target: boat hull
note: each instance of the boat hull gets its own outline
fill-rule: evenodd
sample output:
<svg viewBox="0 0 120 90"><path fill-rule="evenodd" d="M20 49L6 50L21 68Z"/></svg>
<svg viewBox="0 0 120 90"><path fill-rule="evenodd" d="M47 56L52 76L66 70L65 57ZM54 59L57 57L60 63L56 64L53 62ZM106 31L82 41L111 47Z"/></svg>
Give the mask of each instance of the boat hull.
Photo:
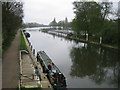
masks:
<svg viewBox="0 0 120 90"><path fill-rule="evenodd" d="M52 61L44 51L39 51L37 54L37 60L41 65L43 69L43 73L45 73L51 84L52 84L53 88L62 88L62 89L66 87L67 86L66 83L66 79L62 72L58 69L58 68ZM51 63L52 63L52 70L49 70L48 68L48 64Z"/></svg>

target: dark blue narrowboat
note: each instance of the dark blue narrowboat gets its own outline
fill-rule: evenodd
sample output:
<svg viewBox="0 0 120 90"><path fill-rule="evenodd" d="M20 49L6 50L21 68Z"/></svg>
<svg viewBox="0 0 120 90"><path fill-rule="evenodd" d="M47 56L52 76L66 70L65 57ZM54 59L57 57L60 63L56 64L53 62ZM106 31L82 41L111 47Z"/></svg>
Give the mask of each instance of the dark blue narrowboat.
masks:
<svg viewBox="0 0 120 90"><path fill-rule="evenodd" d="M43 73L45 73L53 87L54 88L62 88L62 90L66 88L67 84L66 86L66 79L64 75L53 62L44 51L40 51L38 52L37 53L37 61L40 62L41 65L43 69ZM47 65L51 64L52 69L50 70L49 71L49 66Z"/></svg>

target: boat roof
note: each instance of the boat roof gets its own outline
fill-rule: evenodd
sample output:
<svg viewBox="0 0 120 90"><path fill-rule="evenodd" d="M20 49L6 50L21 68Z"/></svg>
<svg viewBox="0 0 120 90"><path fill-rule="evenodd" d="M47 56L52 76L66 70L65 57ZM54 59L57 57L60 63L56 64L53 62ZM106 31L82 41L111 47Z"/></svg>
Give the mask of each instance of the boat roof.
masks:
<svg viewBox="0 0 120 90"><path fill-rule="evenodd" d="M56 69L60 74L61 72L58 68L52 61L44 51L39 51L38 53L41 58L46 66L47 68L48 63L53 63L55 65L52 65L53 72L54 70L56 73Z"/></svg>

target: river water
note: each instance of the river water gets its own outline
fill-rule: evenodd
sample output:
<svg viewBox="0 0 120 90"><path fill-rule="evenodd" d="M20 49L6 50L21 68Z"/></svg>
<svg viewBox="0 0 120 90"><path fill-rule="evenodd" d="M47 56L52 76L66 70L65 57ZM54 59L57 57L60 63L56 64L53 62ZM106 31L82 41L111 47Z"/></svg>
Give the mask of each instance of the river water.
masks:
<svg viewBox="0 0 120 90"><path fill-rule="evenodd" d="M119 51L106 48L100 47L96 45L86 44L88 43L77 42L73 40L69 40L61 37L55 36L39 31L39 29L35 28L29 29L31 28L27 28L27 30L32 30L30 31L26 31L29 32L31 36L29 39L33 46L33 48L37 51L35 52L41 51L41 50L46 52L47 54L53 61L58 67L65 76L67 80L67 87L70 88L117 88L118 86L118 68L120 64L119 65L118 58L118 52ZM34 31L35 30L37 31Z"/></svg>

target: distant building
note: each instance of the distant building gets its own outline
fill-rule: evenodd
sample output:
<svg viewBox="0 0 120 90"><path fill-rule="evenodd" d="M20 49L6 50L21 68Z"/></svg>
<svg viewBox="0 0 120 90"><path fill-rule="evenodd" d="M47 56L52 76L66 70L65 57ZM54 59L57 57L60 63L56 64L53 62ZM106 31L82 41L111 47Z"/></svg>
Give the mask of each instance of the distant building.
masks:
<svg viewBox="0 0 120 90"><path fill-rule="evenodd" d="M66 16L64 23L64 29L66 29L67 31L68 27L68 20Z"/></svg>
<svg viewBox="0 0 120 90"><path fill-rule="evenodd" d="M65 24L68 24L68 20L66 16L65 20Z"/></svg>
<svg viewBox="0 0 120 90"><path fill-rule="evenodd" d="M55 17L54 20L52 22L51 21L49 25L52 26L57 26L57 23Z"/></svg>
<svg viewBox="0 0 120 90"><path fill-rule="evenodd" d="M69 24L67 17L66 16L65 20L59 21L57 24L55 17L54 20L51 22L50 22L49 26L51 26L57 29L61 29L68 30L70 25Z"/></svg>

